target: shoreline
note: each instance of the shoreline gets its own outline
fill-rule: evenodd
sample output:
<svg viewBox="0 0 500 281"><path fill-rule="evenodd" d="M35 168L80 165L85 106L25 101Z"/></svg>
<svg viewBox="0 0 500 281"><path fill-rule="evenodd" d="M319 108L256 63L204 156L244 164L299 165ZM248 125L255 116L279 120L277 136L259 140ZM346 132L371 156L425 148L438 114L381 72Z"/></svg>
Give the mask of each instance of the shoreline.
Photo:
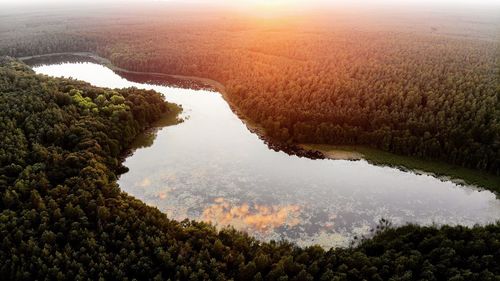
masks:
<svg viewBox="0 0 500 281"><path fill-rule="evenodd" d="M128 70L115 65L108 59L91 52L64 52L60 53L54 53L21 57L16 58L30 65L36 65L36 63L31 64L26 61L55 57L61 57L61 62L63 57L76 57L102 65L110 69L114 72L121 76L127 75L152 76L156 78L172 79L176 79L187 83L181 85L173 83L169 84L164 81L157 83L162 85L171 86L173 85L182 88L198 88L208 90L219 93L224 100L229 106L232 112L237 116L250 132L255 134L271 149L277 151L282 151L290 155L295 155L299 157L306 157L312 159L326 159L325 155L321 152L316 150L303 149L299 144L289 144L281 142L269 137L265 129L261 126L253 121L242 113L237 108L230 100L227 94L226 87L221 83L212 79L193 76L178 75L158 72L144 72ZM147 80L140 83L156 83ZM130 81L135 81L130 76ZM69 58L67 61L71 61Z"/></svg>
<svg viewBox="0 0 500 281"><path fill-rule="evenodd" d="M444 181L449 181L459 185L464 185L493 192L500 200L500 177L481 171L471 169L435 160L427 160L415 157L400 155L361 145L339 145L317 144L300 144L299 146L309 149L317 150L324 154L328 159L354 161L364 160L374 165L380 166L397 168L419 174L429 175Z"/></svg>
<svg viewBox="0 0 500 281"><path fill-rule="evenodd" d="M500 196L500 177L484 172L457 166L440 161L418 159L410 156L399 155L377 149L362 146L352 145L347 146L324 144L288 144L277 141L268 136L264 128L257 124L240 112L230 100L224 85L216 80L194 76L189 76L155 72L144 72L128 70L115 65L108 59L91 52L63 52L21 57L16 58L22 61L55 57L73 56L89 60L102 65L116 72L124 74L154 76L158 78L169 78L187 82L187 85L177 85L186 88L197 86L188 82L198 83L201 88L218 92L229 106L231 110L251 132L257 135L271 149L276 151L280 150L290 155L296 155L300 157L307 157L313 159L325 159L354 161L365 160L374 165L393 167L411 171L420 174L425 174L433 176L441 180L447 180L461 185L465 184L488 190Z"/></svg>
<svg viewBox="0 0 500 281"><path fill-rule="evenodd" d="M115 65L108 59L91 52L64 52L60 53L54 53L21 57L16 57L23 62L34 59L40 59L61 56L76 56L84 58L89 58L93 60L97 63L107 67L113 71L129 74L142 75L149 75L161 77L172 78L189 82L198 82L209 87L210 90L220 93L223 98L232 110L247 127L252 132L256 134L261 138L269 140L263 127L255 123L238 110L234 104L228 99L226 88L222 83L212 79L193 76L189 76L157 72L144 72L128 70Z"/></svg>

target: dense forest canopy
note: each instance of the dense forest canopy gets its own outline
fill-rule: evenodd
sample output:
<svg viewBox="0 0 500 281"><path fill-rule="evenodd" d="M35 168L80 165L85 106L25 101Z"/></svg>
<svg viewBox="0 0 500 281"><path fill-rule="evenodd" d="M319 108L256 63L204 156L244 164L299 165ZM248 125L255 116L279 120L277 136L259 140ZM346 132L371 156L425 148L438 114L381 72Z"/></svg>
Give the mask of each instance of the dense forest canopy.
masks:
<svg viewBox="0 0 500 281"><path fill-rule="evenodd" d="M422 227L411 225L392 229L387 221L382 221L373 238L361 241L349 248L325 250L317 246L300 248L286 242L260 242L242 233L229 229L218 230L208 224L185 221L179 222L170 220L156 208L150 207L120 191L116 183L117 174L123 171L121 157L136 135L164 114L175 114L179 110L174 104L165 103L159 93L132 88L112 90L94 87L81 81L36 75L29 67L11 58L1 57L0 62L0 132L3 137L0 148L0 275L7 280L134 280L388 280L496 280L500 273L500 224L469 228L460 226Z"/></svg>
<svg viewBox="0 0 500 281"><path fill-rule="evenodd" d="M458 20L451 14L430 15L424 24L412 25L416 19L404 21L404 13L383 15L397 18L402 24L380 20L356 20L341 13L272 18L250 16L218 11L198 9L194 13L185 7L176 9L161 6L156 9L145 7L134 13L125 11L118 16L106 10L88 17L73 15L70 19L54 12L49 20L17 18L19 25L8 24L1 34L4 39L0 44L0 54L20 56L58 52L91 51L110 59L113 64L132 70L199 76L217 80L226 86L229 99L244 115L262 126L271 137L287 142L300 143L361 144L400 154L439 160L500 175L500 50L499 46L500 23L496 17L488 16ZM401 27L388 29L389 24Z"/></svg>
<svg viewBox="0 0 500 281"><path fill-rule="evenodd" d="M402 23L403 29L386 29L386 23L355 22L337 13L335 24L327 17L302 18L298 20L236 17L207 9L194 14L187 9L172 9L168 6L135 9L133 13L110 8L31 11L29 7L11 14L5 9L0 9L0 55L22 56L59 52L91 51L108 58L116 65L133 70L193 75L215 79L226 86L230 100L247 116L262 125L270 135L283 141L343 144L363 144L398 153L442 160L500 175L500 90L498 22L488 17L479 22L427 22L421 26ZM393 228L384 220L371 239L361 239L350 247L326 250L316 246L301 248L283 241L264 243L232 229L219 229L204 223L170 220L166 215L120 191L115 178L127 169L122 166L122 157L136 136L164 114L175 114L179 109L154 92L135 89L103 89L79 81L36 75L29 67L12 58L0 57L0 275L7 280L98 280L481 280L497 280L500 275L500 223L469 228L460 226L424 227L412 225Z"/></svg>

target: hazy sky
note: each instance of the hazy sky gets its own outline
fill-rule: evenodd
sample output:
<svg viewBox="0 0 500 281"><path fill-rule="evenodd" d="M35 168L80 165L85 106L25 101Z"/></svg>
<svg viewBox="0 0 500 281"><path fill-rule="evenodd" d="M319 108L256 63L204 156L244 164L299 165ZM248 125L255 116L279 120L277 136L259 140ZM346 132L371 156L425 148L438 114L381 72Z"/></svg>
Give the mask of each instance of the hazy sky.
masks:
<svg viewBox="0 0 500 281"><path fill-rule="evenodd" d="M83 3L87 2L135 2L205 2L212 3L216 2L230 4L238 3L251 4L285 5L293 3L308 4L315 2L318 3L322 3L335 4L340 3L375 4L389 4L393 5L416 4L424 4L457 5L489 5L500 6L500 0L226 0L158 0L98 0L100 1L94 0L89 1L83 0L0 0L0 3L5 4L34 4L39 3L39 4L51 2L52 3L66 3L64 4L79 2Z"/></svg>
<svg viewBox="0 0 500 281"><path fill-rule="evenodd" d="M315 10L328 11L327 7L331 9L346 8L353 11L364 10L386 10L401 9L416 12L417 10L442 12L454 10L462 14L468 14L480 12L486 12L490 14L495 14L497 10L500 19L500 0L0 0L0 7L4 5L4 13L11 8L20 11L44 9L65 8L78 8L82 5L86 7L98 7L104 4L114 3L122 7L127 7L127 4L165 3L171 4L176 3L191 4L189 5L215 4L216 6L260 15L271 14L275 16L279 14L286 14L287 11L295 13L301 13L307 10Z"/></svg>

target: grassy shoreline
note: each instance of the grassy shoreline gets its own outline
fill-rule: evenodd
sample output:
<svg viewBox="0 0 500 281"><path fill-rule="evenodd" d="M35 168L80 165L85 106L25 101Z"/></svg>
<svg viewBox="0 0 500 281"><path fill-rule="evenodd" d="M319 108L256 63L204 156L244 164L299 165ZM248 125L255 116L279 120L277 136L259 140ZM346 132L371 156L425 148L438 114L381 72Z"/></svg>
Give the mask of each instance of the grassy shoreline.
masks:
<svg viewBox="0 0 500 281"><path fill-rule="evenodd" d="M438 178L445 178L458 183L463 183L472 185L489 190L500 195L500 176L496 176L485 172L466 168L439 161L426 160L415 157L405 156L395 154L364 146L335 145L317 144L300 144L305 149L317 150L323 153L330 159L336 159L355 160L364 159L372 164L384 166L396 167L417 172L421 172L434 175ZM344 157L335 157L335 155L339 155Z"/></svg>

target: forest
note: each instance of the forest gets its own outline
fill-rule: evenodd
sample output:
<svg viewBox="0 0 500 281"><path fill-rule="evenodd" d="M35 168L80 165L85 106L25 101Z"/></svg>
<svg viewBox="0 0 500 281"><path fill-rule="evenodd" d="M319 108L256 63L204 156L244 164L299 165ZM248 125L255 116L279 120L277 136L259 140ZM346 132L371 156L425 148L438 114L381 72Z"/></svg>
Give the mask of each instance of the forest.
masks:
<svg viewBox="0 0 500 281"><path fill-rule="evenodd" d="M500 43L490 34L500 34L483 19L471 31L458 24L447 30L442 22L413 30L385 29L365 23L353 24L336 14L336 22L317 17L292 22L223 14L205 11L194 14L170 8L147 10L138 8L131 12L107 9L31 12L27 9L11 16L0 10L0 212L0 279L13 280L407 280L500 280L500 222L482 226L420 226L411 224L395 227L383 218L369 237L359 237L347 248L299 247L287 241L261 241L231 228L220 229L203 222L173 220L156 208L147 205L120 190L116 178L128 170L122 163L134 139L161 117L176 115L180 109L155 92L133 88L121 89L98 88L81 81L37 75L16 57L63 52L92 52L108 59L117 66L136 71L150 71L209 78L224 83L229 101L246 117L260 125L274 139L291 144L310 143L344 145L363 145L399 154L437 160L500 175Z"/></svg>
<svg viewBox="0 0 500 281"><path fill-rule="evenodd" d="M335 26L327 22L270 22L243 17L238 20L219 15L211 16L201 15L195 20L189 20L181 13L170 12L172 17L158 16L159 12L150 14L147 20L140 17L97 17L92 20L77 19L48 24L41 30L34 27L23 31L29 35L20 36L15 28L3 33L6 39L0 45L0 53L16 57L57 52L90 51L109 59L113 64L130 70L157 72L204 77L218 81L225 85L229 101L245 116L264 128L267 134L277 140L296 144L307 143L345 145L363 145L403 155L443 161L500 175L500 50L498 40L485 40L478 32L477 37L439 35L428 32L404 32L397 30L362 29L343 25Z"/></svg>
<svg viewBox="0 0 500 281"><path fill-rule="evenodd" d="M326 250L318 246L301 248L284 241L261 242L230 228L218 230L212 225L187 220L180 222L171 220L157 209L146 205L122 192L116 183L117 176L126 170L122 165L123 155L135 137L153 122L166 114L177 114L179 108L163 100L158 93L134 88L120 89L98 88L76 80L37 75L26 65L12 58L2 57L0 61L0 130L3 138L0 144L0 275L8 280L284 280L497 280L500 275L500 223L469 228L461 226L423 227L412 225L395 228L383 219L371 238L360 237L351 247Z"/></svg>

